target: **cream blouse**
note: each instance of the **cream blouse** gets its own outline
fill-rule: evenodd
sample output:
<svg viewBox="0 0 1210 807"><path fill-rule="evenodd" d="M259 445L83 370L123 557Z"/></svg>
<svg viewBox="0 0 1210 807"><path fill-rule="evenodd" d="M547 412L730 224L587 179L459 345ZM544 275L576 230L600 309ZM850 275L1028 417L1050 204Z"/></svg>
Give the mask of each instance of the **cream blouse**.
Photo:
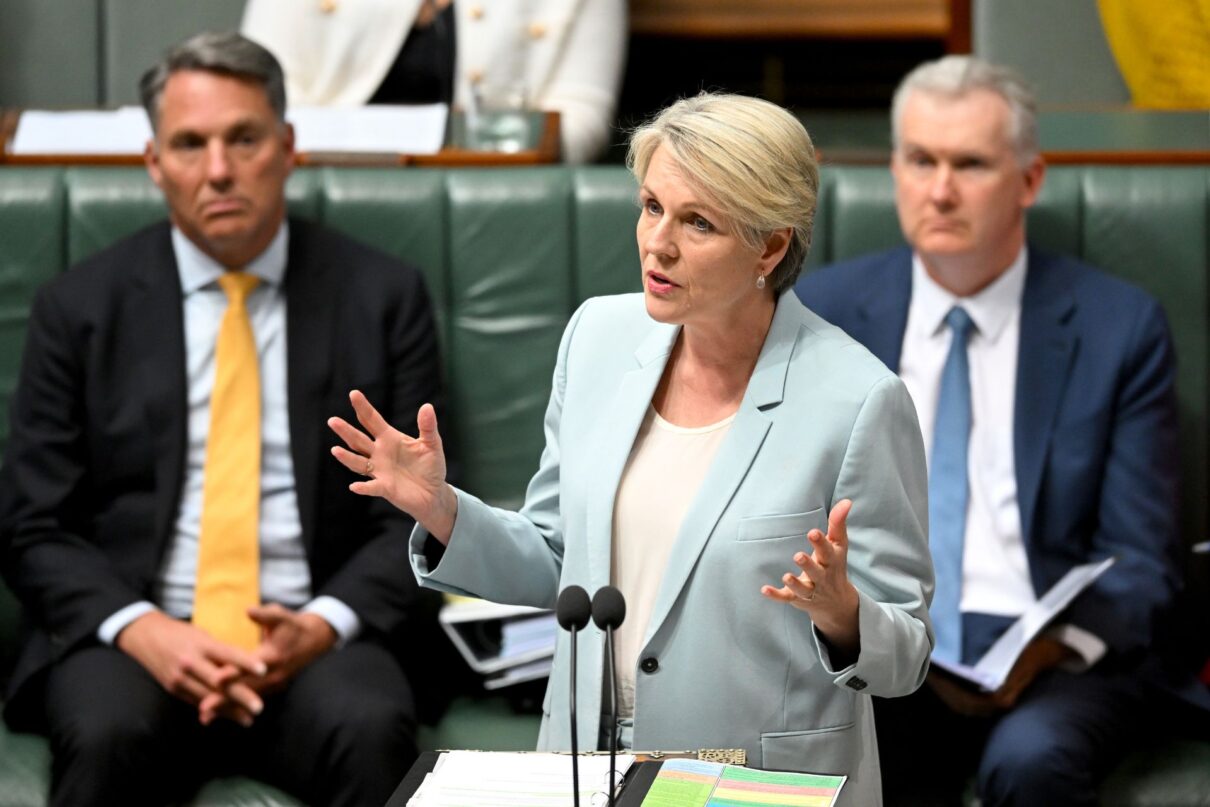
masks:
<svg viewBox="0 0 1210 807"><path fill-rule="evenodd" d="M686 428L670 424L649 406L621 478L615 502L612 539L612 581L625 597L628 612L622 625L615 633L615 652L618 674L619 718L633 717L635 674L638 658L661 582L681 524L702 483L717 450L736 415L704 427Z"/></svg>

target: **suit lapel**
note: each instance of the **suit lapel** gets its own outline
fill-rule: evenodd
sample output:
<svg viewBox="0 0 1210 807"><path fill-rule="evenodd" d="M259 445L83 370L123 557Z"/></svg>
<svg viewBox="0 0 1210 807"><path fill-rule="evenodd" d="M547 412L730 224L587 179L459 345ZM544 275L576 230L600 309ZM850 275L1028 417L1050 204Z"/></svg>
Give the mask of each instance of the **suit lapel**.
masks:
<svg viewBox="0 0 1210 807"><path fill-rule="evenodd" d="M655 635L671 611L706 544L756 458L772 424L765 410L777 406L783 399L787 373L802 321L803 307L795 295L789 291L780 299L767 337L740 407L680 528L661 583L644 640L645 645Z"/></svg>
<svg viewBox="0 0 1210 807"><path fill-rule="evenodd" d="M620 478L649 405L665 368L680 327L658 324L634 353L636 367L624 375L611 402L605 410L608 414L597 433L595 455L600 458L599 476L590 487L587 510L588 558L591 590L610 583L613 510Z"/></svg>
<svg viewBox="0 0 1210 807"><path fill-rule="evenodd" d="M330 383L334 312L340 297L338 280L326 271L321 245L314 243L311 230L302 221L290 220L287 267L284 284L286 307L287 384L290 441L304 546L312 549L315 533L319 462L326 454L321 444L323 412L317 410Z"/></svg>
<svg viewBox="0 0 1210 807"><path fill-rule="evenodd" d="M911 295L911 251L904 248L895 251L881 271L878 281L861 290L851 336L862 344L893 372L898 373L899 364Z"/></svg>
<svg viewBox="0 0 1210 807"><path fill-rule="evenodd" d="M1075 299L1052 269L1050 261L1030 250L1021 312L1014 422L1014 453L1022 531L1028 548L1032 542L1033 524L1040 484L1057 414L1070 376L1070 368L1079 343L1068 326L1076 305Z"/></svg>
<svg viewBox="0 0 1210 807"><path fill-rule="evenodd" d="M150 232L143 249L131 256L142 265L135 275L132 305L125 315L131 316L132 354L141 356L137 376L146 397L149 434L153 435L155 459L155 536L161 549L167 542L178 507L185 464L187 408L183 302L179 275L168 224Z"/></svg>

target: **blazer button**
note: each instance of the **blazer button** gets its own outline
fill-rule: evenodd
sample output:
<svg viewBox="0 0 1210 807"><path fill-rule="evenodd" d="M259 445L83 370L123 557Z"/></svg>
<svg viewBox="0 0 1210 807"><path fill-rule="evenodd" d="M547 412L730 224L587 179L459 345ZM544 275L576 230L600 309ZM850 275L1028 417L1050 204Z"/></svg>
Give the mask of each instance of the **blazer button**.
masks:
<svg viewBox="0 0 1210 807"><path fill-rule="evenodd" d="M649 657L642 660L640 664L640 669L644 672L649 674L657 671L659 667L658 660L654 657Z"/></svg>

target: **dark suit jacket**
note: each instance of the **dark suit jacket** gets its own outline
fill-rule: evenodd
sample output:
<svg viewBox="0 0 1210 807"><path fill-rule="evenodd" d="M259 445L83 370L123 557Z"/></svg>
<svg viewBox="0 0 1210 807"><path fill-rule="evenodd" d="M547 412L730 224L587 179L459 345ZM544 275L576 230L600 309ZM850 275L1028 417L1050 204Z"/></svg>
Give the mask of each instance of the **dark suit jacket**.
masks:
<svg viewBox="0 0 1210 807"><path fill-rule="evenodd" d="M1021 524L1035 592L1042 594L1074 565L1114 555L1119 561L1068 608L1062 619L1102 638L1114 653L1133 656L1151 645L1157 621L1171 605L1177 589L1179 545L1177 523L1178 454L1174 356L1166 319L1160 305L1144 292L1073 259L1045 255L1030 248L1022 306L1013 436ZM795 290L809 307L850 334L897 373L911 293L911 251L905 247L824 268L800 279Z"/></svg>
<svg viewBox="0 0 1210 807"><path fill-rule="evenodd" d="M33 306L20 378L11 413L11 439L0 475L0 559L5 580L22 602L29 632L9 685L9 720L26 684L56 659L94 637L100 622L127 604L153 597L153 588L178 510L185 458L187 413L182 295L167 222L145 230L88 259L41 288ZM347 391L361 388L394 425L414 424L418 407L427 400L441 408L436 329L420 272L335 233L301 221L291 221L285 280L289 425L302 532L315 595L332 595L353 608L370 634L394 635L404 627L420 596L406 556L411 520L384 501L356 496L346 489L354 477L328 455L333 439L325 420L335 413L353 421Z"/></svg>

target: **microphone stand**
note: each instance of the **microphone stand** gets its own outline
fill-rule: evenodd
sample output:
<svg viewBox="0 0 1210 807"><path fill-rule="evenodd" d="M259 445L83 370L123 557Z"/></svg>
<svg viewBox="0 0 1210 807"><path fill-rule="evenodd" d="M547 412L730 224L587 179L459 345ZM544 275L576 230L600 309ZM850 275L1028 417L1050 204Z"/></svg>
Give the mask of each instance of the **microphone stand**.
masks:
<svg viewBox="0 0 1210 807"><path fill-rule="evenodd" d="M580 807L578 771L578 751L576 701L576 669L577 665L576 648L577 628L573 625L570 629L571 641L570 700L571 751L572 757L573 789L573 801L574 807Z"/></svg>
<svg viewBox="0 0 1210 807"><path fill-rule="evenodd" d="M613 626L606 629L606 647L608 667L608 673L611 683L609 750L609 766L608 781L609 807L614 807L615 803L616 783L616 757L618 741L617 733L618 695L618 687L615 666Z"/></svg>
<svg viewBox="0 0 1210 807"><path fill-rule="evenodd" d="M569 631L570 637L570 692L569 701L574 807L580 807L578 765L578 736L576 704L577 633L588 624L591 612L591 605L586 591L581 586L569 585L559 595L556 605L556 618L561 627Z"/></svg>
<svg viewBox="0 0 1210 807"><path fill-rule="evenodd" d="M616 756L618 743L618 706L619 702L614 641L615 630L623 623L625 615L625 601L620 591L615 587L608 585L599 589L592 599L592 617L595 624L605 632L605 643L607 670L611 682L609 724L609 746L610 762L608 787L609 793L609 807L614 807L615 803Z"/></svg>

